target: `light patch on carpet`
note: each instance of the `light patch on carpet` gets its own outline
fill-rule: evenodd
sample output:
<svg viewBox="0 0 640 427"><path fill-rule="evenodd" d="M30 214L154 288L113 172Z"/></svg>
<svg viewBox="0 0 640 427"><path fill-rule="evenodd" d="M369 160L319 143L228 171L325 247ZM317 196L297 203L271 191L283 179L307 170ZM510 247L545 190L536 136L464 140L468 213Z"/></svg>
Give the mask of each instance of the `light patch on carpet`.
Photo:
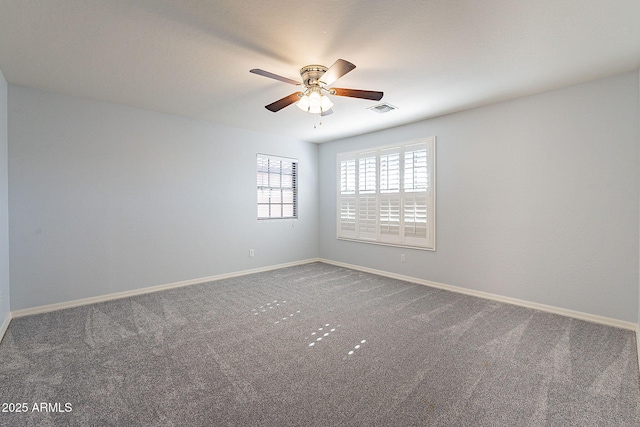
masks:
<svg viewBox="0 0 640 427"><path fill-rule="evenodd" d="M87 315L85 323L85 343L92 348L108 345L112 343L135 335L134 332L128 330L116 320L93 306Z"/></svg>
<svg viewBox="0 0 640 427"><path fill-rule="evenodd" d="M236 391L235 396L236 400L242 403L247 403L258 400L259 398L258 394L253 387L250 382L243 378L243 376L227 362L224 357L214 350L208 343L207 345L209 353L217 364L221 371L230 382L232 386Z"/></svg>
<svg viewBox="0 0 640 427"><path fill-rule="evenodd" d="M634 344L630 339L626 341L624 349L618 356L615 361L608 366L599 376L595 382L588 388L590 392L605 396L612 398L616 398L620 393L624 377L622 374L625 372L627 365L631 362Z"/></svg>
<svg viewBox="0 0 640 427"><path fill-rule="evenodd" d="M485 350L491 357L501 359L513 359L518 349L524 332L529 324L530 318L529 318L504 334L487 343L485 347Z"/></svg>

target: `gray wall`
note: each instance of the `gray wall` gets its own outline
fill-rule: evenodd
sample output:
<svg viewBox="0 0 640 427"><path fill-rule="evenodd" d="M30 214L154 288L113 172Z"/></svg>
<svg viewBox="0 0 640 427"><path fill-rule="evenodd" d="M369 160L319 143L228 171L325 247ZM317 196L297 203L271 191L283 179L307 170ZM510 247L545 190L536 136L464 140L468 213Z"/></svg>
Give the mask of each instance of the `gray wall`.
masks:
<svg viewBox="0 0 640 427"><path fill-rule="evenodd" d="M627 74L433 119L410 125L321 145L319 154L320 200L320 257L471 289L633 322L638 322L639 252L639 127L638 72ZM430 252L335 240L336 175L336 153L387 144L430 135L437 135L437 252ZM406 254L406 263L400 263L400 254Z"/></svg>
<svg viewBox="0 0 640 427"><path fill-rule="evenodd" d="M8 160L7 156L8 144L7 105L7 84L1 71L0 72L0 326L9 317L10 313L9 264L9 236L8 213Z"/></svg>
<svg viewBox="0 0 640 427"><path fill-rule="evenodd" d="M8 96L10 186L9 203L11 250L10 254L12 310L21 309L313 258L318 256L317 145L127 107L9 85ZM256 219L256 156L257 152L298 158L300 174L299 220L259 223ZM250 248L255 249L255 258L248 258Z"/></svg>

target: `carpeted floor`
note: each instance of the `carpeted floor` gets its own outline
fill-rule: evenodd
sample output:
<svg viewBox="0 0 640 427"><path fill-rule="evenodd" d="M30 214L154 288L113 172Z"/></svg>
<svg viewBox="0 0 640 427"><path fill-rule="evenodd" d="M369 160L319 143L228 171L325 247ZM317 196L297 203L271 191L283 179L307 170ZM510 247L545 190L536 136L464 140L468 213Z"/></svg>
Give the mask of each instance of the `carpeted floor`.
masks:
<svg viewBox="0 0 640 427"><path fill-rule="evenodd" d="M353 426L640 426L638 368L634 332L439 290L320 263L316 263L12 320L0 347L0 383L2 410L26 409L26 413L0 412L1 426Z"/></svg>

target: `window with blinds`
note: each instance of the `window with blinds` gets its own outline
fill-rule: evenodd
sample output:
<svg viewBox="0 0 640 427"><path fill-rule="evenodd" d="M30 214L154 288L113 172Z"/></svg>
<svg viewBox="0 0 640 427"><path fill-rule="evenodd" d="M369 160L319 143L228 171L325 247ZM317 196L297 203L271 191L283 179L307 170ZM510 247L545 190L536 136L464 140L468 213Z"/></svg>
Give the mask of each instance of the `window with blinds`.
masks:
<svg viewBox="0 0 640 427"><path fill-rule="evenodd" d="M273 156L262 154L257 154L257 216L259 220L272 219L298 219L297 198L297 172L298 162L294 159Z"/></svg>
<svg viewBox="0 0 640 427"><path fill-rule="evenodd" d="M338 154L337 159L338 181L337 238L342 239L358 240L367 242L435 250L435 136L401 144L364 151Z"/></svg>

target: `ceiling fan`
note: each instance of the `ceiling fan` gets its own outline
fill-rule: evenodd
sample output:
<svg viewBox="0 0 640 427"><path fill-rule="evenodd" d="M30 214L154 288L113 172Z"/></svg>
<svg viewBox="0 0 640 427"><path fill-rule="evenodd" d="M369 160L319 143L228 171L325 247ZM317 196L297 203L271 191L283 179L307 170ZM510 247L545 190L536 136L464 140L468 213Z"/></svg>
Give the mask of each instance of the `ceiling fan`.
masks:
<svg viewBox="0 0 640 427"><path fill-rule="evenodd" d="M329 87L339 78L356 68L354 64L339 58L330 68L320 65L310 65L300 68L302 83L295 80L284 77L259 69L251 69L249 72L304 88L294 93L265 106L269 111L276 112L294 103L302 110L311 113L325 115L331 114L333 105L327 94L332 95L379 101L383 96L383 92L364 90Z"/></svg>

